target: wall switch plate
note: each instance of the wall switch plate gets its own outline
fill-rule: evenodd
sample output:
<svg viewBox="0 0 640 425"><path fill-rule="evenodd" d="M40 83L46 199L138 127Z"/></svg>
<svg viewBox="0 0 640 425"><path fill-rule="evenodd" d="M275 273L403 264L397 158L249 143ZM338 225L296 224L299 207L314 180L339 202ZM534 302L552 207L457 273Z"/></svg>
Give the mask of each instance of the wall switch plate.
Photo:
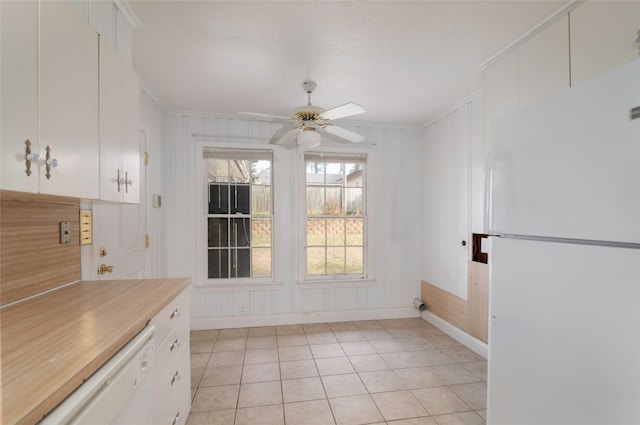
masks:
<svg viewBox="0 0 640 425"><path fill-rule="evenodd" d="M80 210L80 245L92 244L92 210Z"/></svg>
<svg viewBox="0 0 640 425"><path fill-rule="evenodd" d="M60 243L63 244L67 244L71 242L71 223L67 221L63 222L60 222Z"/></svg>

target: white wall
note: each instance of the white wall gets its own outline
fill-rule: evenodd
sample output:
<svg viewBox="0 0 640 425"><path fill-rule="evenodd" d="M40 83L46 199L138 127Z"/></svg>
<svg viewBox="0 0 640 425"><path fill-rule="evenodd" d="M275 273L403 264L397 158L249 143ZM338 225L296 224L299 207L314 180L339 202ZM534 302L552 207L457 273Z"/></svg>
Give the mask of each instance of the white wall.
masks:
<svg viewBox="0 0 640 425"><path fill-rule="evenodd" d="M295 225L297 204L298 150L278 147L274 164L275 218L274 228L276 277L281 284L274 289L258 290L214 291L194 288L192 299L192 328L196 329L321 320L346 320L353 318L391 317L401 315L418 315L410 306L412 298L419 295L421 246L420 241L421 227L420 130L364 126L349 128L367 136L366 144L371 149L370 166L373 171L373 211L369 212L374 221L372 238L375 280L370 286L331 288L297 284L297 231ZM164 155L171 160L166 172L171 174L171 188L164 197L167 219L168 274L175 277L186 276L196 280L196 182L195 178L196 144L202 137L193 137L194 133L209 135L205 141L266 144L280 126L274 123L195 115L171 115L171 141ZM324 135L323 146L338 146L345 148L348 144L332 141Z"/></svg>
<svg viewBox="0 0 640 425"><path fill-rule="evenodd" d="M471 258L472 241L471 236L471 228L475 231L481 228L483 195L482 128L482 97L477 97L454 109L445 116L426 127L423 132L421 167L422 171L423 209L422 221L422 270L421 279L462 298L467 299L468 275L468 262Z"/></svg>

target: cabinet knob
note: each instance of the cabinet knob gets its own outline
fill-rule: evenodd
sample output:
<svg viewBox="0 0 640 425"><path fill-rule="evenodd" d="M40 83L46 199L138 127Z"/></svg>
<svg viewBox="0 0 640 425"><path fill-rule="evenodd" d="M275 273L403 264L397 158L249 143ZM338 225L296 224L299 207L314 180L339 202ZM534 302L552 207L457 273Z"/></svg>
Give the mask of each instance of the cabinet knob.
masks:
<svg viewBox="0 0 640 425"><path fill-rule="evenodd" d="M462 240L461 243L461 244L463 247L467 245L467 244L466 240Z"/></svg>

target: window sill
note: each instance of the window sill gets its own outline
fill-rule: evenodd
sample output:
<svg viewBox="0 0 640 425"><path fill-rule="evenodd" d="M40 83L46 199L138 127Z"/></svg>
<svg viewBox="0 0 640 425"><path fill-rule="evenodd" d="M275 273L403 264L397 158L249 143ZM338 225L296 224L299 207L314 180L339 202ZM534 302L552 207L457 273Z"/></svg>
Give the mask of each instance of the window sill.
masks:
<svg viewBox="0 0 640 425"><path fill-rule="evenodd" d="M215 284L213 283L199 283L194 285L194 288L200 292L231 292L244 291L267 290L273 290L282 288L283 282L279 281L275 282L271 281L269 282L259 283L247 281L238 281L236 282Z"/></svg>
<svg viewBox="0 0 640 425"><path fill-rule="evenodd" d="M376 279L372 278L360 279L362 278L346 278L344 279L322 279L298 281L296 282L299 288L338 288L361 287L368 287L372 286Z"/></svg>

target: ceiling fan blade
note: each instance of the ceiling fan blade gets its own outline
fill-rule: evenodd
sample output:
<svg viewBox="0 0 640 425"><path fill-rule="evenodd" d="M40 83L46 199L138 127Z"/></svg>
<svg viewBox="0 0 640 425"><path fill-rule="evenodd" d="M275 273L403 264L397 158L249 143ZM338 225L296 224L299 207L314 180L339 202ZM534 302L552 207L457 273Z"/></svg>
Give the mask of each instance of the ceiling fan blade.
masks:
<svg viewBox="0 0 640 425"><path fill-rule="evenodd" d="M278 115L265 114L249 112L238 112L238 114L243 115L247 115L270 119L275 120L291 120L291 117L280 116Z"/></svg>
<svg viewBox="0 0 640 425"><path fill-rule="evenodd" d="M355 143L359 143L365 140L366 137L343 128L332 125L328 125L325 129L326 132L351 142Z"/></svg>
<svg viewBox="0 0 640 425"><path fill-rule="evenodd" d="M333 120L359 114L366 112L362 106L352 102L323 112L319 114L319 115L326 120Z"/></svg>
<svg viewBox="0 0 640 425"><path fill-rule="evenodd" d="M279 145L287 145L293 142L301 128L297 127L295 128L290 130L283 136L279 139L272 143Z"/></svg>

